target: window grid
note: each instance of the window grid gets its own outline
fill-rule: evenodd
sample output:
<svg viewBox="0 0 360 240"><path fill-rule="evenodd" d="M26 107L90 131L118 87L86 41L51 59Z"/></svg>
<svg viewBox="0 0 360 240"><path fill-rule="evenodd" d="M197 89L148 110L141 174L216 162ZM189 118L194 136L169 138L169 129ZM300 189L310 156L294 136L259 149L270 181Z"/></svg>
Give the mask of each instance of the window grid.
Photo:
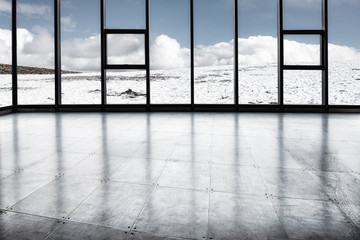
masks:
<svg viewBox="0 0 360 240"><path fill-rule="evenodd" d="M60 38L60 0L54 0L54 17L55 75L55 105L28 105L26 106L18 105L17 66L17 0L12 0L12 99L13 105L10 107L0 108L0 110L10 110L13 112L29 109L33 110L66 111L71 109L74 111L88 110L103 111L162 111L166 110L175 111L272 111L276 112L289 111L307 111L328 112L329 110L336 111L360 111L360 106L348 105L333 105L329 106L328 99L328 6L328 0L322 0L322 29L306 30L283 30L283 0L278 0L278 105L267 106L261 105L247 105L239 104L238 99L239 90L238 59L238 41L235 41L234 48L234 104L220 105L208 104L206 105L194 104L194 0L189 0L190 8L190 33L191 47L190 51L191 85L191 104L174 104L170 105L162 104L151 104L150 93L150 64L149 41L149 0L146 0L146 29L105 29L105 8L106 0L99 0L101 15L101 69L102 101L101 105L63 105L61 102L61 58L60 51L61 47ZM107 69L146 69L146 106L118 105L107 105L106 100L106 78L105 74ZM283 74L284 70L322 70L322 104L317 106L301 105L284 106L284 83ZM124 33L145 34L145 65L109 65L105 62L107 58L106 53L106 38L107 34L126 34ZM321 55L321 62L319 66L289 65L284 65L284 35L308 35L315 34L321 37L320 51ZM238 39L238 0L234 0L234 39Z"/></svg>

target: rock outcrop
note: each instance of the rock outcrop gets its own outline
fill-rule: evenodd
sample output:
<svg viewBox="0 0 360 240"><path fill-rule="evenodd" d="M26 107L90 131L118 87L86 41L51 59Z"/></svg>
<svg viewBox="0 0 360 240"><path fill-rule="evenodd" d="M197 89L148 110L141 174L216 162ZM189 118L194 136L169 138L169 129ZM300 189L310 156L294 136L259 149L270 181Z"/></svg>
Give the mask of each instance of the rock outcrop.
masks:
<svg viewBox="0 0 360 240"><path fill-rule="evenodd" d="M56 73L54 69L41 68L33 67L22 66L18 66L18 74L32 74L37 75L52 74ZM0 74L11 74L12 72L12 65L6 64L0 64ZM62 74L74 74L79 73L81 72L69 71L62 71Z"/></svg>

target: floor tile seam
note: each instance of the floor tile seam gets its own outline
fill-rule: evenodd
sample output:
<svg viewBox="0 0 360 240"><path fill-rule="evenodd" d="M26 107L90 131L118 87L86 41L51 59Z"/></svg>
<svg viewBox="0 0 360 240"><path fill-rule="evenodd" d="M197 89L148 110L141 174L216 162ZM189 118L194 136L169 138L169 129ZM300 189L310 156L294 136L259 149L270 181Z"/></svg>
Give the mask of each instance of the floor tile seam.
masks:
<svg viewBox="0 0 360 240"><path fill-rule="evenodd" d="M11 210L18 204L22 202L32 195L33 194L39 191L43 188L47 186L57 179L59 177L54 177L53 175L53 179L48 182L45 184L39 187L30 193L28 194L20 200L18 201L14 204L10 206L9 207L10 211Z"/></svg>
<svg viewBox="0 0 360 240"><path fill-rule="evenodd" d="M61 175L60 173L54 173L56 172L51 173L37 172L36 170L28 169L25 168L18 171L16 171L12 174L19 174L23 173L27 174L31 174L43 176L51 176L56 178L57 177Z"/></svg>
<svg viewBox="0 0 360 240"><path fill-rule="evenodd" d="M302 166L301 168L287 167L274 167L266 166L259 164L256 165L260 168L258 169L273 170L283 170L287 171L285 170L298 171L305 171L305 170Z"/></svg>
<svg viewBox="0 0 360 240"><path fill-rule="evenodd" d="M140 211L134 221L130 227L130 232L134 231L136 229L134 229L141 215L145 209L147 205L150 200L151 197L155 190L156 188L157 190L159 180L161 177L168 163L169 162L166 162L163 167L162 170L159 175L154 182L154 183L150 192L147 198L144 202L143 206L142 206ZM127 236L126 240L128 238Z"/></svg>
<svg viewBox="0 0 360 240"><path fill-rule="evenodd" d="M98 185L94 188L94 190L90 193L78 204L77 205L73 210L72 210L65 216L64 217L65 220L70 220L70 218L71 214L75 212L84 202L88 199L99 189L101 185L106 184L107 184L106 182L102 182L100 181Z"/></svg>
<svg viewBox="0 0 360 240"><path fill-rule="evenodd" d="M350 170L338 170L340 171L333 170L324 170L313 168L306 169L307 172L324 173L337 173L348 174L359 175L360 177L360 172L358 173L351 170L349 169L351 168L346 167L344 167Z"/></svg>
<svg viewBox="0 0 360 240"><path fill-rule="evenodd" d="M22 211L10 210L5 209L1 211L4 213L12 213L16 214L29 216L41 218L44 218L52 220L60 221L60 222L64 221L64 219L55 217L42 215L30 213L24 212Z"/></svg>
<svg viewBox="0 0 360 240"><path fill-rule="evenodd" d="M269 190L265 182L264 178L261 173L260 169L260 165L258 163L255 159L253 154L251 150L250 152L250 156L251 154L252 159L255 164L253 167L257 170L257 172L259 175L263 185L266 191L265 195L268 194L269 196L269 193L270 195Z"/></svg>
<svg viewBox="0 0 360 240"><path fill-rule="evenodd" d="M21 212L15 211L11 211L7 210L4 212L8 212L18 214L29 216L43 218L54 220L58 221L57 222L57 223L53 230L44 237L44 240L48 239L48 238L55 230L59 228L59 225L60 227L63 221L63 219L61 219L50 217L39 215L32 214Z"/></svg>
<svg viewBox="0 0 360 240"><path fill-rule="evenodd" d="M206 238L209 238L210 232L210 221L211 207L211 192L213 191L212 182L212 169L213 165L210 161L209 166L209 187L207 193L208 191L208 203L207 220L207 225ZM211 151L211 162L212 160L212 149Z"/></svg>
<svg viewBox="0 0 360 240"><path fill-rule="evenodd" d="M71 167L66 169L65 171L59 172L52 172L55 174L46 174L42 172L34 172L37 170L33 170L24 168L23 171L36 174L49 175L55 175L55 177L65 175L66 173L66 171L72 170L74 168L78 165L83 161L89 157L93 155L90 154L87 154L87 155L81 158L81 160L77 160L79 161ZM58 155L58 152L57 153Z"/></svg>
<svg viewBox="0 0 360 240"><path fill-rule="evenodd" d="M261 193L256 193L240 192L233 191L219 190L215 189L212 187L211 186L210 192L213 193L227 194L240 195L247 196L251 196L255 197L255 196L259 197L263 197L265 198L269 195L265 195L268 193L266 192L259 194ZM192 190L197 190L195 189L189 189Z"/></svg>
<svg viewBox="0 0 360 240"><path fill-rule="evenodd" d="M273 198L280 198L295 199L302 200L319 201L331 201L333 200L325 196L324 198L313 198L305 197L289 196L290 195L286 196L277 194L272 194L274 193L270 192L268 193L268 197Z"/></svg>
<svg viewBox="0 0 360 240"><path fill-rule="evenodd" d="M323 219L312 217L305 217L307 216L302 217L297 216L293 215L294 216L287 215L289 216L284 215L286 216L282 216L281 218L290 219L296 219L296 220L300 219L304 220L319 221L323 222L325 220ZM356 225L353 225L348 219L344 220L334 220L330 219L332 221L330 222L339 223L343 223L347 225L349 225L349 223L352 228L356 228ZM329 220L329 218L326 218L326 221L328 224Z"/></svg>
<svg viewBox="0 0 360 240"><path fill-rule="evenodd" d="M156 184L157 186L157 188L175 189L182 190L186 190L200 192L204 192L202 193L206 192L206 194L209 190L208 188L200 189L193 188L181 187L175 186L171 186Z"/></svg>
<svg viewBox="0 0 360 240"><path fill-rule="evenodd" d="M79 224L83 224L92 226L97 227L101 227L109 229L117 230L118 231L122 231L126 234L129 233L129 230L118 227L108 226L101 224L97 224L89 222L84 221L80 221L68 219L60 219L60 223L70 224L72 223Z"/></svg>
<svg viewBox="0 0 360 240"><path fill-rule="evenodd" d="M152 186L156 183L147 183L131 182L127 182L119 180L113 179L110 178L110 179L105 182L110 183L115 183L132 185L143 186Z"/></svg>
<svg viewBox="0 0 360 240"><path fill-rule="evenodd" d="M168 161L174 163L178 162L182 163L186 163L199 164L199 165L204 164L211 164L211 158L210 156L210 160L201 162L199 161L189 161L177 159L171 158L168 159Z"/></svg>
<svg viewBox="0 0 360 240"><path fill-rule="evenodd" d="M187 240L202 240L204 239L189 238L176 236L170 235L155 234L151 232L141 231L136 230L132 230L130 233L128 237L125 239L128 239L132 235L134 234L130 234L133 233L141 233L139 234L143 233L158 237L171 238Z"/></svg>

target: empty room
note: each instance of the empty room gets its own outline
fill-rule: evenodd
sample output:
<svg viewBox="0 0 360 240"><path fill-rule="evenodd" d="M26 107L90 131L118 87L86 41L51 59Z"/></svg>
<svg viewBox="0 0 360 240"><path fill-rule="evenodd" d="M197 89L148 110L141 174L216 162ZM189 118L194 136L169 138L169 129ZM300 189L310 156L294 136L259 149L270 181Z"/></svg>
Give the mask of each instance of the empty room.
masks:
<svg viewBox="0 0 360 240"><path fill-rule="evenodd" d="M360 0L0 0L0 240L71 240L212 239L360 239Z"/></svg>

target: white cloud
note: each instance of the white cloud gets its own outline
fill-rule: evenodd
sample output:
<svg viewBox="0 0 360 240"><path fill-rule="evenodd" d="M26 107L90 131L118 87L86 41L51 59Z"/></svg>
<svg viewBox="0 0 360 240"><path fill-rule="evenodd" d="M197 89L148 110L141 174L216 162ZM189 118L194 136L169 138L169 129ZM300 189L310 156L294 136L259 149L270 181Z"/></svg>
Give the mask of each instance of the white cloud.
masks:
<svg viewBox="0 0 360 240"><path fill-rule="evenodd" d="M53 38L45 28L37 27L33 27L34 32L32 33L25 29L18 29L18 65L52 68L54 67L54 47Z"/></svg>
<svg viewBox="0 0 360 240"><path fill-rule="evenodd" d="M28 15L42 15L51 14L51 7L47 5L43 4L32 4L22 3L18 3L18 10L17 8L18 13ZM10 13L12 8L11 3L11 1L4 0L0 0L0 12L5 12Z"/></svg>
<svg viewBox="0 0 360 240"><path fill-rule="evenodd" d="M2 0L0 0L0 12L5 12L10 13L12 8L11 9L11 5L10 1Z"/></svg>
<svg viewBox="0 0 360 240"><path fill-rule="evenodd" d="M50 6L42 4L35 4L19 3L18 6L18 12L22 14L31 15L42 15L51 14L51 10Z"/></svg>
<svg viewBox="0 0 360 240"><path fill-rule="evenodd" d="M9 30L4 29L0 29L0 63L11 64L11 31Z"/></svg>
<svg viewBox="0 0 360 240"><path fill-rule="evenodd" d="M161 69L180 68L184 68L189 66L190 50L186 48L181 48L180 44L176 40L169 37L165 35L161 35L157 37L152 41L151 50L151 67L154 69Z"/></svg>
<svg viewBox="0 0 360 240"><path fill-rule="evenodd" d="M66 70L92 71L99 71L100 69L101 58L100 49L100 35L83 39L81 38L63 41L61 48L62 54L62 68Z"/></svg>
<svg viewBox="0 0 360 240"><path fill-rule="evenodd" d="M72 31L76 28L77 25L75 21L73 21L73 19L69 16L65 17L61 17L61 27L63 31L71 32Z"/></svg>
<svg viewBox="0 0 360 240"><path fill-rule="evenodd" d="M53 46L53 37L46 29L39 27L35 27L32 33L25 29L18 29L18 57L19 65L35 66L52 68L54 59ZM80 38L67 40L62 42L62 63L63 69L69 70L88 71L98 71L100 68L100 36L96 35L88 38ZM182 68L189 67L190 63L190 50L187 48L182 48L176 40L165 35L154 36L150 46L151 54L151 65L152 69L161 69ZM269 36L253 36L248 38L239 38L239 63L242 65L257 65L272 64L277 62L277 39ZM199 67L204 66L209 66L228 65L233 63L233 41L223 42L208 46L197 46L195 50L195 65ZM124 39L110 38L109 43L114 46L110 51L110 56L123 56L121 57L115 57L113 61L120 61L124 63L144 62L143 47L144 41L137 36L127 35ZM319 46L291 41L285 40L286 49L284 58L296 60L299 62L309 62L319 57ZM341 61L345 60L360 59L360 51L356 49L344 46L329 44L329 56L333 59ZM0 29L0 63L11 63L11 30Z"/></svg>

